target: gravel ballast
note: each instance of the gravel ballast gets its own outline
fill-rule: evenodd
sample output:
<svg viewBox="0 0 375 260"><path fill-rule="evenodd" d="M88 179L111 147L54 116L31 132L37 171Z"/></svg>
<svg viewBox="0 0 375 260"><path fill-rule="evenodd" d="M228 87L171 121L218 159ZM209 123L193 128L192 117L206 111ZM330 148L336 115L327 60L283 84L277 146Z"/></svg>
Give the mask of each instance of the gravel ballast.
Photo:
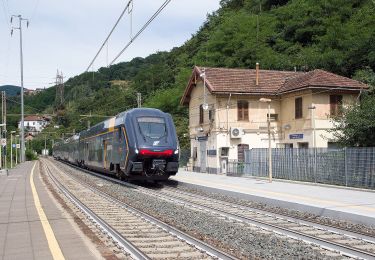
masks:
<svg viewBox="0 0 375 260"><path fill-rule="evenodd" d="M142 194L134 190L96 177L62 164L58 163L59 167L64 169L64 171L71 173L88 183L95 186L119 199L184 231L208 243L214 244L224 250L241 258L262 259L294 259L298 258L317 259L332 259L336 256L339 259L343 259L335 254L323 254L324 251L316 247L282 236L254 227L214 216L208 213L175 204L153 197Z"/></svg>
<svg viewBox="0 0 375 260"><path fill-rule="evenodd" d="M224 201L229 203L233 203L278 214L282 215L286 215L292 217L302 219L308 221L313 221L319 224L323 225L327 225L343 229L357 233L361 233L370 236L375 237L375 227L368 226L349 222L337 219L319 216L311 213L268 205L264 203L256 202L222 194L219 192L211 192L206 190L202 187L191 184L173 181L169 181L167 185L159 186L162 190L163 186L168 187L174 187L187 192L197 194L215 199Z"/></svg>

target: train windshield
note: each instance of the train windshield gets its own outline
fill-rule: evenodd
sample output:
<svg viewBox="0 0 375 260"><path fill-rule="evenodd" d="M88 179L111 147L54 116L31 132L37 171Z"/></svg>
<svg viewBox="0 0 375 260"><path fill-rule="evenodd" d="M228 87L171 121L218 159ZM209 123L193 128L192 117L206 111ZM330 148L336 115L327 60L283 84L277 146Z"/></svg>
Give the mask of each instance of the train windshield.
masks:
<svg viewBox="0 0 375 260"><path fill-rule="evenodd" d="M139 117L137 119L140 130L143 136L153 139L158 139L166 135L166 125L164 119L159 117Z"/></svg>

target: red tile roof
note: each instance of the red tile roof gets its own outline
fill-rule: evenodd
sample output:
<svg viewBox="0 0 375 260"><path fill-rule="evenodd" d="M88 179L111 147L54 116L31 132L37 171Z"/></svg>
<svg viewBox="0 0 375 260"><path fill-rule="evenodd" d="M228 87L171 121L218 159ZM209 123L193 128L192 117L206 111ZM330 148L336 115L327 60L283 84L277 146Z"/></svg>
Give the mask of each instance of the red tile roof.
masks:
<svg viewBox="0 0 375 260"><path fill-rule="evenodd" d="M284 92L292 90L295 90L308 87L343 88L356 88L360 89L369 87L367 85L358 81L345 77L319 69L316 69L293 78L287 79L283 87L279 89L279 92Z"/></svg>
<svg viewBox="0 0 375 260"><path fill-rule="evenodd" d="M278 95L292 91L296 91L307 88L316 87L357 89L358 91L363 88L367 90L368 86L366 84L319 69L313 71L307 72L279 71L271 70L259 70L259 83L257 87L256 82L256 70L252 69L207 68L206 68L205 67L206 83L207 87L211 93L235 93L261 95ZM191 92L196 80L203 80L200 76L204 69L200 67L195 67L187 87L181 100L181 104L188 104Z"/></svg>
<svg viewBox="0 0 375 260"><path fill-rule="evenodd" d="M44 121L44 118L40 116L34 115L28 115L30 116L26 116L24 119L24 121Z"/></svg>

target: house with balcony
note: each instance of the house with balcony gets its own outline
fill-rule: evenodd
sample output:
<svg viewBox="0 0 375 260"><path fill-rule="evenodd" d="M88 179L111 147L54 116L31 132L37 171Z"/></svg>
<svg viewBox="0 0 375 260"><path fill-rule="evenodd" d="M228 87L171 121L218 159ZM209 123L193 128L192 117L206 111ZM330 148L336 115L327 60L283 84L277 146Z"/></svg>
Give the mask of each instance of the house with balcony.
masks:
<svg viewBox="0 0 375 260"><path fill-rule="evenodd" d="M366 84L319 69L307 72L261 70L257 64L256 69L244 69L210 68L195 67L180 103L189 107L189 133L191 141L191 153L190 164L195 172L225 173L227 168L228 160L244 160L244 150L254 148L266 148L269 144L269 135L271 140L271 148L282 148L334 147L337 145L332 138L332 134L328 130L332 129L333 125L331 118L340 115L342 107L357 102L360 93L369 88ZM270 120L270 136L268 132L268 116Z"/></svg>

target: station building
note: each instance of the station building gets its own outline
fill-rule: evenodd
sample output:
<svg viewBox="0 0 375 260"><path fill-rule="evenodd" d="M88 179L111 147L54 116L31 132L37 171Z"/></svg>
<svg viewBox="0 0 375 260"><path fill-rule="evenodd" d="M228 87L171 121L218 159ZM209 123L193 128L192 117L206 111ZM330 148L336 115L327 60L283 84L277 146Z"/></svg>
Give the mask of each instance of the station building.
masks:
<svg viewBox="0 0 375 260"><path fill-rule="evenodd" d="M333 128L332 116L340 116L343 106L354 104L358 100L360 93L369 88L366 84L319 69L307 72L260 70L258 64L255 69L244 69L210 68L195 67L193 71L181 101L182 105L189 106L189 132L191 143L191 157L189 163L192 171L215 173L225 173L228 160L235 160L244 161L244 150L254 148L268 148L268 109L270 109L271 148L286 148L337 147L329 130Z"/></svg>

